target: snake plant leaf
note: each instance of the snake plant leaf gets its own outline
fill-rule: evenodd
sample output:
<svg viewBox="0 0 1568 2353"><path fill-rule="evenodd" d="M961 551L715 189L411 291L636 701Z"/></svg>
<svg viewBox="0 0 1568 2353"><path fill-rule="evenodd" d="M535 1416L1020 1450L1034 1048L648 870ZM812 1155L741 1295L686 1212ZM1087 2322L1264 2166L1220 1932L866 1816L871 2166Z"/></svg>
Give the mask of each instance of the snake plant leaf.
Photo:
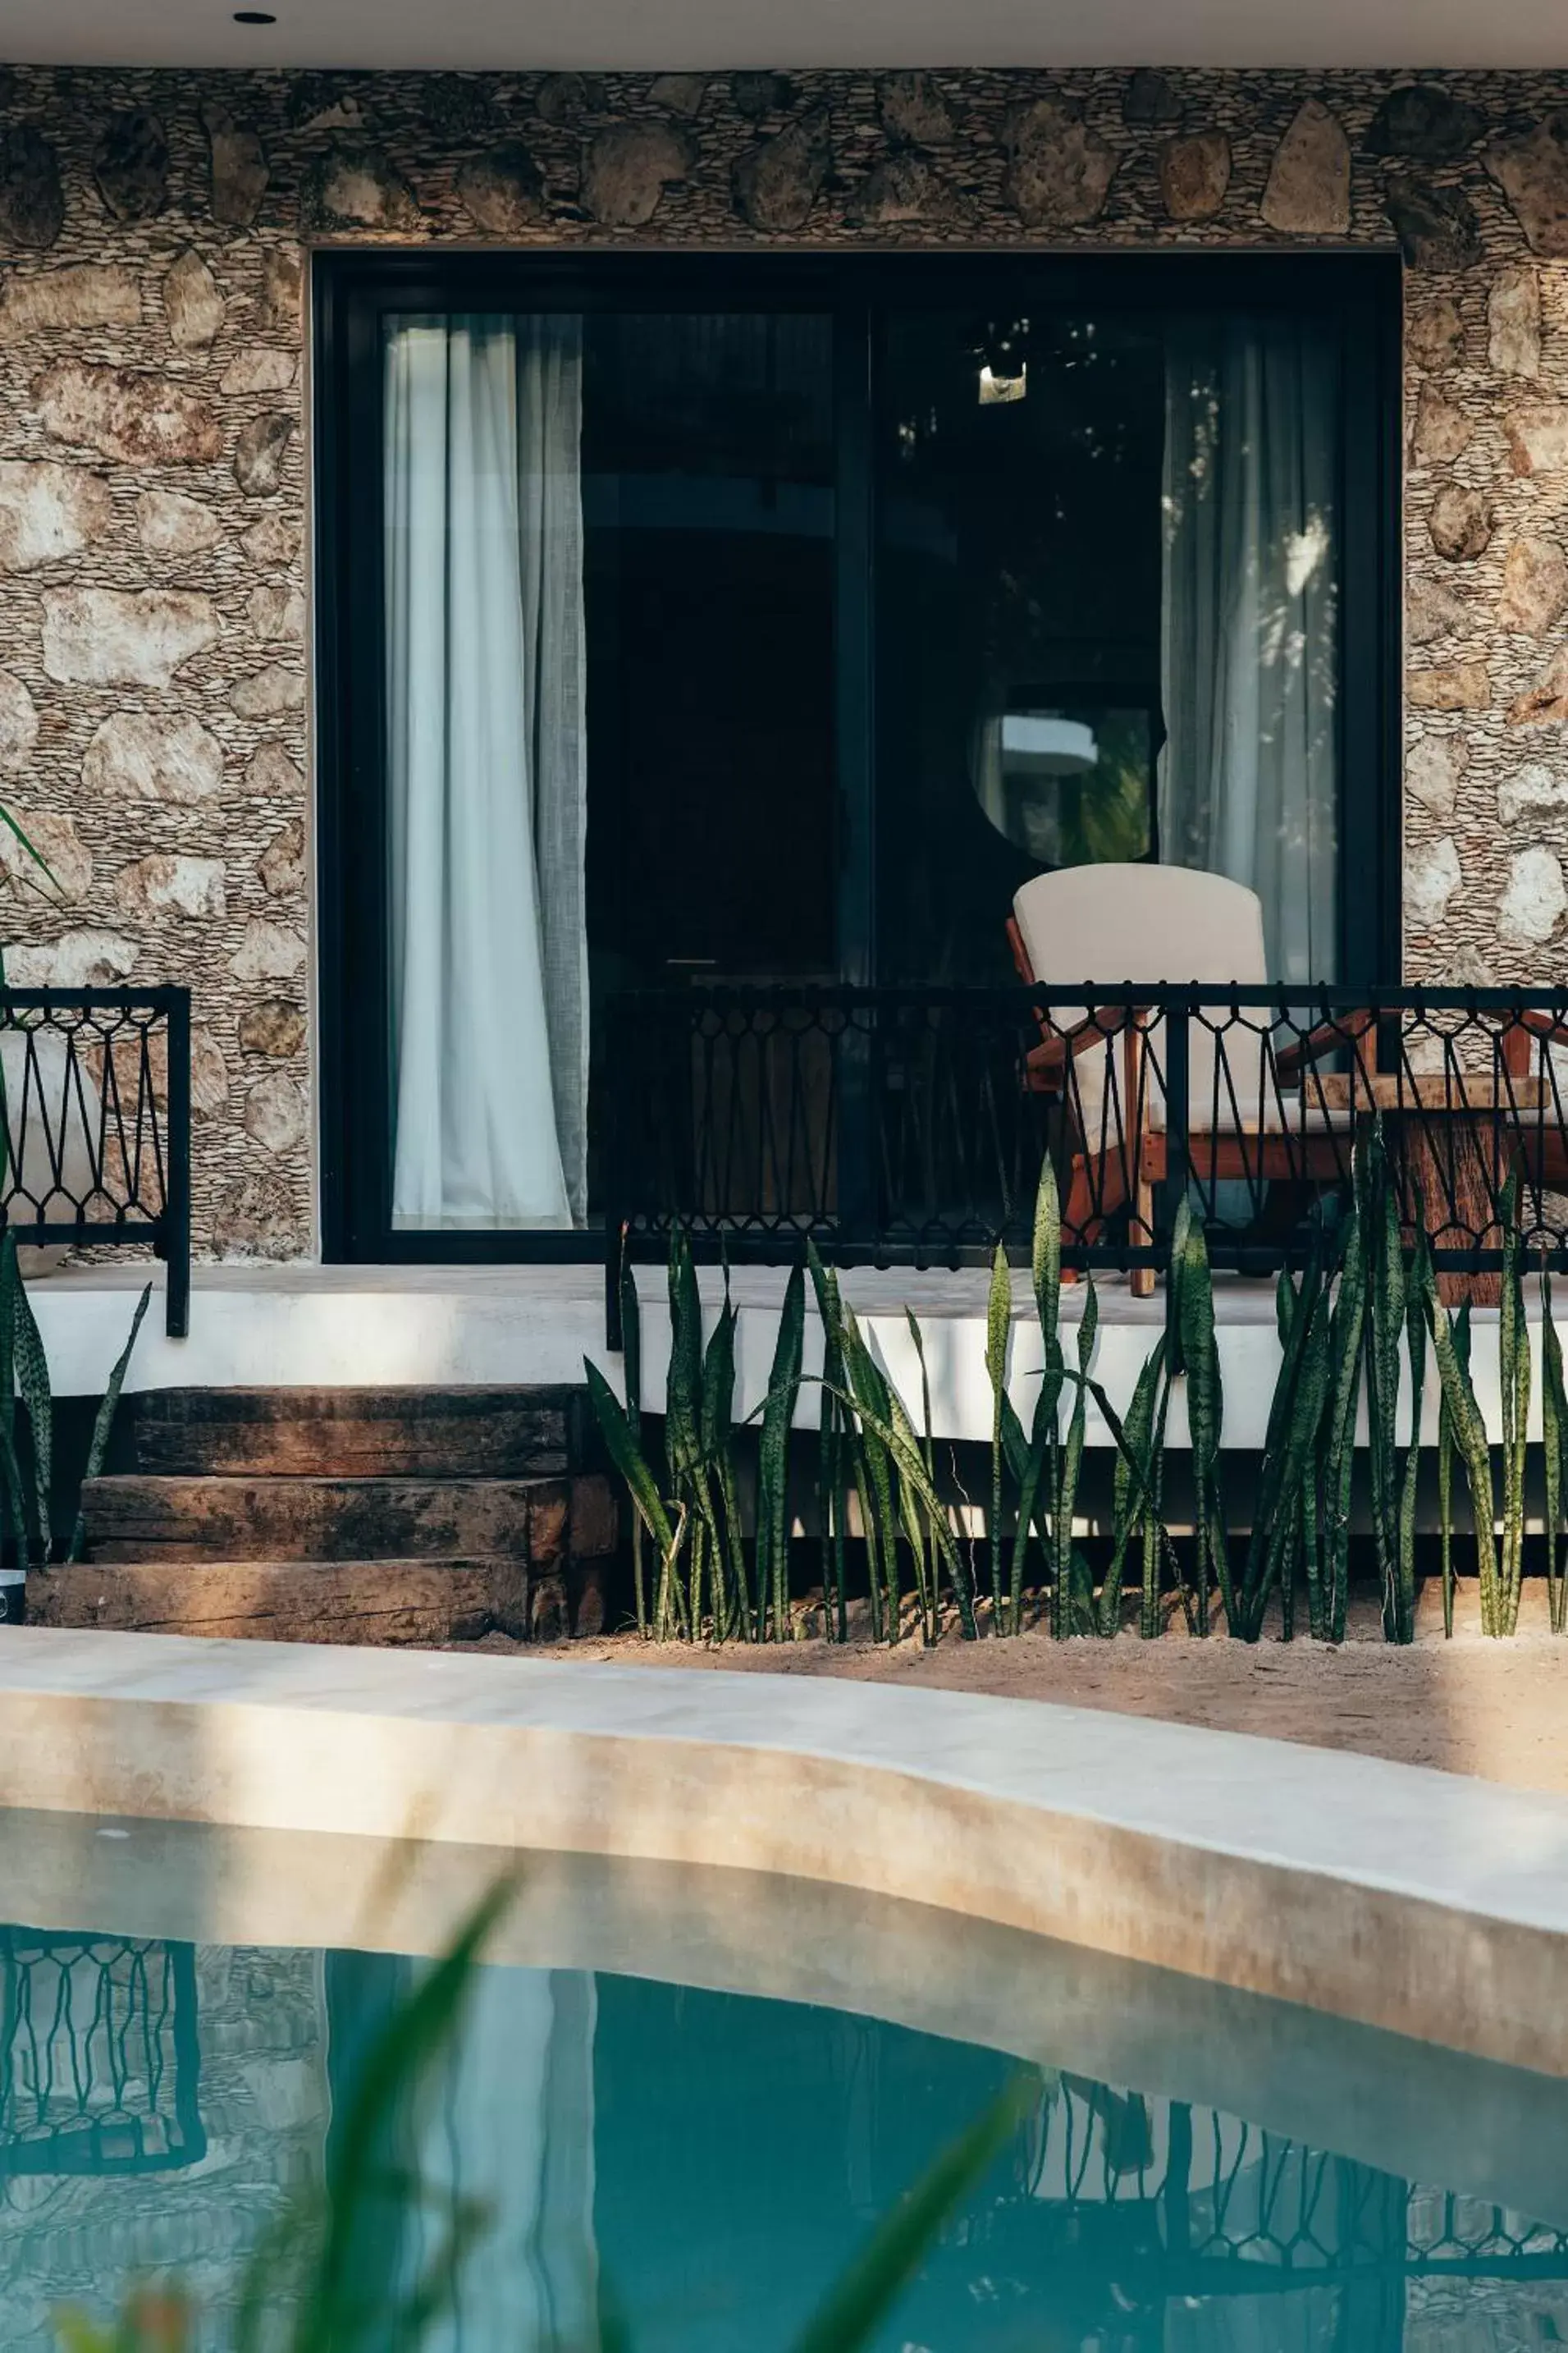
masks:
<svg viewBox="0 0 1568 2353"><path fill-rule="evenodd" d="M5 1516L17 1567L25 1571L28 1561L28 1530L30 1494L23 1482L16 1440L16 1297L20 1282L14 1237L7 1229L0 1245L0 1482L3 1486Z"/></svg>
<svg viewBox="0 0 1568 2353"><path fill-rule="evenodd" d="M931 1392L922 1329L913 1311L906 1304L905 1312L906 1323L915 1352L920 1372L922 1418L922 1451L928 1470L934 1475L934 1446Z"/></svg>
<svg viewBox="0 0 1568 2353"><path fill-rule="evenodd" d="M1062 1236L1059 1198L1054 1167L1047 1153L1043 1161L1034 1215L1031 1253L1031 1280L1040 1326L1048 1345L1056 1334L1059 1313Z"/></svg>
<svg viewBox="0 0 1568 2353"><path fill-rule="evenodd" d="M836 1274L825 1267L814 1242L807 1238L806 1262L823 1334L823 1366L820 1399L817 1490L826 1619L829 1640L845 1641L847 1635L846 1567L846 1461L848 1451L847 1419L837 1398L845 1385L841 1337L841 1303Z"/></svg>
<svg viewBox="0 0 1568 2353"><path fill-rule="evenodd" d="M1152 1433L1155 1401L1166 1347L1163 1335L1140 1368L1126 1417L1126 1430L1131 1444L1141 1451L1146 1449ZM1132 1533L1132 1515L1130 1509L1131 1469L1119 1452L1112 1472L1113 1527L1123 1545Z"/></svg>
<svg viewBox="0 0 1568 2353"><path fill-rule="evenodd" d="M889 1386L864 1341L852 1309L842 1308L843 1357L847 1388L854 1409L854 1432L857 1443L857 1482L868 1555L868 1569L874 1639L896 1642L899 1637L900 1585L898 1557L900 1521L895 1493L894 1461L888 1442L880 1434L891 1419Z"/></svg>
<svg viewBox="0 0 1568 2353"><path fill-rule="evenodd" d="M1324 1478L1323 1577L1320 1622L1312 1627L1313 1634L1336 1643L1344 1639L1348 1601L1350 1526L1357 1412L1361 1390L1367 1284L1363 1225L1358 1204L1352 1204L1342 1224L1339 1281L1330 1327L1330 1394Z"/></svg>
<svg viewBox="0 0 1568 2353"><path fill-rule="evenodd" d="M1422 1282L1414 1271L1407 1288L1406 1322L1408 1366L1411 1394L1411 1425L1401 1493L1398 1531L1398 1577L1395 1639L1404 1644L1415 1641L1416 1594L1415 1562L1416 1518L1425 1398L1426 1336ZM1415 1260L1417 1266L1427 1247L1425 1234L1418 1227Z"/></svg>
<svg viewBox="0 0 1568 2353"><path fill-rule="evenodd" d="M716 1459L732 1427L736 1372L735 1345L738 1317L727 1293L703 1356L700 1428L700 1457L705 1463Z"/></svg>
<svg viewBox="0 0 1568 2353"><path fill-rule="evenodd" d="M756 1562L758 1630L764 1595L772 1595L775 1623L786 1599L788 1547L787 1490L790 1436L801 1385L805 1322L805 1273L798 1263L791 1271L785 1288L760 1430L758 1458Z"/></svg>
<svg viewBox="0 0 1568 2353"><path fill-rule="evenodd" d="M1181 1262L1181 1350L1185 1369L1195 1504L1198 1573L1197 1606L1199 1631L1207 1632L1210 1574L1217 1582L1229 1627L1236 1624L1236 1599L1232 1587L1219 1481L1219 1454L1223 1420L1223 1388L1215 1329L1211 1273L1201 1225L1187 1213L1184 1202L1178 1215Z"/></svg>
<svg viewBox="0 0 1568 2353"><path fill-rule="evenodd" d="M1023 1598L1030 1527L1036 1521L1043 1482L1047 1468L1047 1457L1041 1450L1030 1449L1026 1454L1022 1473L1017 1482L1016 1514L1008 1589L1007 1629L1015 1633L1021 1631Z"/></svg>
<svg viewBox="0 0 1568 2353"><path fill-rule="evenodd" d="M623 1347L624 1377L627 1419L635 1435L641 1435L642 1355L641 1314L633 1265L623 1237L618 1278L618 1293Z"/></svg>
<svg viewBox="0 0 1568 2353"><path fill-rule="evenodd" d="M1290 1285L1290 1305L1280 1320L1286 1341L1271 1405L1245 1568L1237 1602L1237 1631L1249 1641L1259 1640L1271 1596L1279 1591L1283 1631L1292 1625L1295 1560L1303 1530L1303 1494L1316 1475L1329 1384L1329 1300L1321 1271L1321 1229L1299 1292Z"/></svg>
<svg viewBox="0 0 1568 2353"><path fill-rule="evenodd" d="M897 1390L878 1366L874 1396L879 1410L894 1431L899 1445L889 1465L893 1510L889 1522L889 1539L884 1556L886 1599L891 1641L899 1639L903 1596L897 1536L901 1529L909 1542L912 1556L918 1559L928 1522L921 1495L935 1486L926 1452ZM899 1465L912 1458L918 1460L926 1476L919 1492L912 1489L907 1477L900 1475Z"/></svg>
<svg viewBox="0 0 1568 2353"><path fill-rule="evenodd" d="M635 1272L623 1232L618 1279L626 1419L633 1439L642 1446L642 1344L640 1303L635 1279ZM640 1513L633 1511L632 1550L635 1613L639 1634L648 1633L647 1569L647 1528Z"/></svg>
<svg viewBox="0 0 1568 2353"><path fill-rule="evenodd" d="M1564 1448L1568 1443L1568 1396L1564 1390L1563 1360L1560 1337L1555 1327L1550 1268L1543 1253L1541 1273L1543 1461L1546 1511L1546 1561L1549 1599L1549 1620L1553 1635L1563 1634L1568 1587L1565 1583L1562 1540L1563 1502L1568 1485L1564 1479Z"/></svg>
<svg viewBox="0 0 1568 2353"><path fill-rule="evenodd" d="M917 1512L911 1513L920 1533L910 1535L915 1553L918 1590L923 1637L928 1646L935 1642L940 1629L936 1546ZM906 1321L919 1366L921 1406L921 1450L926 1471L935 1484L935 1452L931 1384L922 1330L918 1319L906 1303ZM906 1483L900 1493L913 1504Z"/></svg>
<svg viewBox="0 0 1568 2353"><path fill-rule="evenodd" d="M600 1368L584 1357L584 1371L591 1409L614 1467L626 1484L637 1512L661 1554L667 1558L675 1551L675 1532L667 1507L626 1414Z"/></svg>
<svg viewBox="0 0 1568 2353"><path fill-rule="evenodd" d="M1455 1441L1465 1467L1470 1495L1475 1535L1482 1631L1489 1636L1500 1633L1499 1573L1495 1527L1496 1504L1490 1449L1468 1365L1460 1362L1454 1329L1439 1296L1429 1255L1421 1269L1427 1322L1443 1396L1447 1404Z"/></svg>
<svg viewBox="0 0 1568 2353"><path fill-rule="evenodd" d="M700 1299L690 1247L684 1234L677 1232L672 1243L668 1269L668 1296L671 1327L671 1345L667 1376L666 1433L671 1479L676 1485L692 1473L702 1457L701 1423L703 1369Z"/></svg>
<svg viewBox="0 0 1568 2353"><path fill-rule="evenodd" d="M1052 1507L1056 1558L1056 1591L1065 1608L1058 1608L1058 1620L1068 1632L1078 1630L1080 1613L1074 1603L1075 1549L1071 1539L1085 1443L1089 1368L1093 1356L1099 1319L1098 1298L1091 1273L1086 1277L1086 1290L1076 1349L1079 1375L1066 1440L1061 1451L1059 1479Z"/></svg>
<svg viewBox="0 0 1568 2353"><path fill-rule="evenodd" d="M1355 1173L1359 1202L1368 1245L1368 1292L1365 1333L1365 1366L1368 1430L1368 1464L1373 1535L1383 1600L1384 1630L1392 1637L1397 1616L1398 1534L1397 1408L1405 1317L1403 1251L1397 1208L1379 1123L1374 1119L1370 1130L1357 1139Z"/></svg>
<svg viewBox="0 0 1568 2353"><path fill-rule="evenodd" d="M1147 1465L1141 1461L1129 1438L1127 1429L1102 1384L1094 1377L1069 1368L1064 1377L1068 1385L1085 1388L1093 1400L1115 1446L1130 1469L1131 1506L1135 1512L1152 1505L1153 1488ZM1179 1582L1180 1570L1168 1531L1156 1515L1154 1520L1162 1552ZM1158 1477L1158 1451L1154 1458L1154 1477Z"/></svg>
<svg viewBox="0 0 1568 2353"><path fill-rule="evenodd" d="M1437 1433L1437 1477L1441 1579L1445 1639L1452 1640L1454 1630L1455 1577L1453 1553L1453 1501L1452 1480L1454 1447L1453 1424L1447 1394L1440 1387Z"/></svg>
<svg viewBox="0 0 1568 2353"><path fill-rule="evenodd" d="M60 892L60 886L45 857L29 837L12 810L4 804L0 804L0 822L10 833L57 894Z"/></svg>
<svg viewBox="0 0 1568 2353"><path fill-rule="evenodd" d="M919 1448L906 1424L902 1435L893 1420L881 1419L858 1397L844 1391L840 1399L884 1448L902 1476L912 1484L926 1514L949 1573L949 1577L959 1603L961 1620L966 1639L975 1639L977 1628L973 1611L973 1598L962 1556L951 1531L942 1502L926 1472Z"/></svg>
<svg viewBox="0 0 1568 2353"><path fill-rule="evenodd" d="M1167 1353L1166 1340L1163 1335L1141 1366L1124 1425L1129 1446L1142 1471L1141 1504L1134 1506L1131 1465L1119 1450L1113 1468L1113 1552L1102 1586L1099 1631L1106 1637L1116 1632L1128 1551L1134 1537L1145 1529L1151 1508L1151 1489L1154 1465L1156 1399L1161 1396ZM1145 1632L1157 1612L1157 1585L1153 1597L1148 1593L1146 1575L1140 1630ZM1146 1568L1158 1558L1149 1546Z"/></svg>
<svg viewBox="0 0 1568 2353"><path fill-rule="evenodd" d="M84 1473L84 1484L101 1474L117 1410L140 1331L152 1301L152 1285L145 1285L138 1300L125 1345L115 1363L94 1420ZM67 1557L74 1563L83 1558L86 1539L85 1514L79 1505Z"/></svg>
<svg viewBox="0 0 1568 2353"><path fill-rule="evenodd" d="M1503 1491L1503 1529L1500 1630L1508 1635L1516 1630L1521 1594L1529 1416L1531 1385L1531 1351L1522 1290L1521 1250L1518 1218L1519 1177L1517 1166L1510 1169L1499 1199L1498 1215L1503 1233L1500 1315L1500 1379L1502 1421Z"/></svg>
<svg viewBox="0 0 1568 2353"><path fill-rule="evenodd" d="M1297 1402L1304 1343L1309 1319L1287 1269L1281 1269L1276 1287L1276 1325L1281 1357L1269 1406L1257 1495L1238 1601L1238 1622L1235 1630L1249 1640L1258 1640L1268 1588L1267 1567L1271 1546L1277 1542L1289 1504L1283 1491L1287 1461L1287 1443Z"/></svg>
<svg viewBox="0 0 1568 2353"><path fill-rule="evenodd" d="M723 1271L723 1295L721 1314L704 1361L703 1433L705 1461L719 1494L718 1531L715 1536L715 1623L719 1640L735 1630L749 1634L751 1613L736 1472L734 1409L738 1313L733 1304L727 1261ZM782 1631L787 1620L787 1590L778 1596L777 1621Z"/></svg>
<svg viewBox="0 0 1568 2353"><path fill-rule="evenodd" d="M53 1410L50 1380L46 1352L25 1282L16 1265L9 1284L14 1308L14 1354L16 1386L27 1413L33 1452L34 1482L32 1507L35 1557L46 1564L50 1555L53 1440ZM9 1261L16 1261L16 1245L13 1234L7 1229L2 1245Z"/></svg>
<svg viewBox="0 0 1568 2353"><path fill-rule="evenodd" d="M1456 1581L1453 1556L1453 1506L1452 1485L1453 1461L1458 1446L1447 1393L1439 1387L1438 1457L1437 1468L1441 1539L1444 1620L1446 1640L1453 1635ZM1471 1337L1469 1301L1466 1300L1459 1304L1449 1329L1457 1364L1467 1376L1469 1370Z"/></svg>
<svg viewBox="0 0 1568 2353"><path fill-rule="evenodd" d="M1010 1269L1000 1240L994 1250L987 1303L985 1362L993 1397L991 1447L991 1491L988 1535L989 1562L994 1630L998 1633L1008 1632L1008 1614L1003 1582L1003 1550L1004 1408L1006 1398L1006 1371L1012 1306Z"/></svg>
<svg viewBox="0 0 1568 2353"><path fill-rule="evenodd" d="M851 1329L858 1375L851 1386L869 1398L874 1442L884 1447L896 1475L900 1521L908 1530L915 1526L914 1505L935 1542L940 1533L951 1538L946 1515L935 1489L933 1474L901 1399L874 1362L851 1318ZM960 1590L961 1616L966 1609L973 1619L973 1596ZM889 1607L896 1618L900 1595L896 1584L889 1588ZM951 1558L959 1558L955 1544L951 1546ZM891 1436L884 1440L880 1434L885 1429ZM918 1475L910 1478L911 1465Z"/></svg>

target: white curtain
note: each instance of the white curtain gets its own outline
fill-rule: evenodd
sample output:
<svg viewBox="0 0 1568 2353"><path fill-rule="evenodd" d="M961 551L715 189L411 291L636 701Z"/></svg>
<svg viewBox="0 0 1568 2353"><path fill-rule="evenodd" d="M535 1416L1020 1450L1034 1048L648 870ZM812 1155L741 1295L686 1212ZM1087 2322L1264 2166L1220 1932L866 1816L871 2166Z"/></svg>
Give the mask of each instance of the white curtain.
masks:
<svg viewBox="0 0 1568 2353"><path fill-rule="evenodd" d="M581 434L581 322L574 317L457 316L394 322L384 345L387 749L395 1227L451 1229L565 1227L584 1219L586 1187L587 965L584 908L585 768Z"/></svg>
<svg viewBox="0 0 1568 2353"><path fill-rule="evenodd" d="M1309 322L1231 316L1173 321L1167 342L1162 669L1166 736L1159 778L1160 856L1163 861L1222 873L1253 888L1261 898L1270 978L1292 982L1333 979L1338 964L1336 766L1338 377L1333 344Z"/></svg>

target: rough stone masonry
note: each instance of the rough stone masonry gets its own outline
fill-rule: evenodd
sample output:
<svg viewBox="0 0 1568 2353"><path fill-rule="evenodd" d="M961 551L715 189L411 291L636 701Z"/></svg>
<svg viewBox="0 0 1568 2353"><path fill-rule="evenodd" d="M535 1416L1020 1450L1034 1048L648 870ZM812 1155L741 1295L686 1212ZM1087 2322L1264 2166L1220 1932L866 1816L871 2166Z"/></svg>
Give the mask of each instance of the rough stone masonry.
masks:
<svg viewBox="0 0 1568 2353"><path fill-rule="evenodd" d="M4 842L9 970L16 981L183 980L195 989L195 1238L205 1253L306 1254L313 1243L303 282L312 243L1007 248L1398 246L1406 259L1405 970L1412 979L1559 981L1568 883L1568 74L1343 75L1182 72L388 76L0 70L0 787L48 858L54 885L41 894Z"/></svg>

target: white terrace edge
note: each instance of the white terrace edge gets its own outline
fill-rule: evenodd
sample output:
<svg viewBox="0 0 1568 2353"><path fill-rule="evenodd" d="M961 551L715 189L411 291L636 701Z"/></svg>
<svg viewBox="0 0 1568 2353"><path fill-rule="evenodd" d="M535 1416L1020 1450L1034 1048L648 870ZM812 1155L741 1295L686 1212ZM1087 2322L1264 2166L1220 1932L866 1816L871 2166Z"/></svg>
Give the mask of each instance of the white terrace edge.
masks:
<svg viewBox="0 0 1568 2353"><path fill-rule="evenodd" d="M0 1785L9 1806L55 1812L394 1838L764 1872L858 1889L1145 1962L1540 2073L1568 2076L1568 1801L1361 1757L1045 1704L816 1680L22 1628L0 1630Z"/></svg>
<svg viewBox="0 0 1568 2353"><path fill-rule="evenodd" d="M582 1384L584 1356L596 1362L619 1395L625 1361L605 1348L603 1270L595 1265L396 1268L248 1263L195 1268L190 1337L168 1339L157 1295L138 1340L127 1388L132 1392L176 1387L438 1387L470 1384ZM842 1282L869 1345L911 1410L918 1413L921 1375L904 1314L908 1303L921 1319L936 1437L990 1444L993 1404L985 1366L985 1271L850 1271ZM72 1265L30 1286L57 1396L100 1396L125 1338L145 1265ZM1280 1358L1271 1283L1219 1282L1215 1290L1216 1331L1225 1395L1224 1447L1256 1451L1263 1446ZM1122 1412L1165 1315L1165 1294L1133 1300L1124 1279L1101 1282L1095 1375ZM736 1270L738 1415L754 1414L766 1393L787 1271L750 1266ZM643 1327L643 1409L662 1414L670 1330L662 1268L637 1269ZM1043 1354L1026 1270L1016 1270L1008 1386L1026 1426L1032 1416ZM1489 1430L1500 1430L1496 1309L1475 1310L1472 1375ZM795 1426L815 1431L820 1419L821 1327L808 1304L803 1387ZM1535 1356L1530 1434L1540 1437L1539 1302L1533 1279L1525 1285ZM1438 1376L1428 1351L1425 1409L1427 1441L1437 1433ZM703 1268L700 1277L707 1330L719 1313L721 1274ZM1167 1442L1179 1450L1188 1443L1184 1396L1173 1398ZM1086 1295L1080 1283L1062 1292L1063 1324L1070 1335ZM1097 1409L1089 1407L1087 1437L1091 1447L1112 1443ZM1568 1348L1567 1292L1559 1285L1556 1321Z"/></svg>

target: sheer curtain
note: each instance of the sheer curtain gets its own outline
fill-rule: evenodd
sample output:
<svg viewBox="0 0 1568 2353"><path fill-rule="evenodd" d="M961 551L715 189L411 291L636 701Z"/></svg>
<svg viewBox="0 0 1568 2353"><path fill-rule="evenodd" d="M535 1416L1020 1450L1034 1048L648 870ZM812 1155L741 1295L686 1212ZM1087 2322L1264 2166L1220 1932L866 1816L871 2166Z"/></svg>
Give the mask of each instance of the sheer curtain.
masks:
<svg viewBox="0 0 1568 2353"><path fill-rule="evenodd" d="M1167 339L1162 670L1167 738L1159 773L1160 854L1163 861L1216 871L1253 887L1261 900L1270 977L1291 982L1333 978L1338 964L1336 795L1338 364L1333 343L1310 322L1233 316L1173 320Z"/></svg>
<svg viewBox="0 0 1568 2353"><path fill-rule="evenodd" d="M584 878L585 812L580 321L570 317L455 316L393 322L384 343L386 684L395 1227L451 1229L570 1226L584 1219L586 1187L587 967Z"/></svg>

